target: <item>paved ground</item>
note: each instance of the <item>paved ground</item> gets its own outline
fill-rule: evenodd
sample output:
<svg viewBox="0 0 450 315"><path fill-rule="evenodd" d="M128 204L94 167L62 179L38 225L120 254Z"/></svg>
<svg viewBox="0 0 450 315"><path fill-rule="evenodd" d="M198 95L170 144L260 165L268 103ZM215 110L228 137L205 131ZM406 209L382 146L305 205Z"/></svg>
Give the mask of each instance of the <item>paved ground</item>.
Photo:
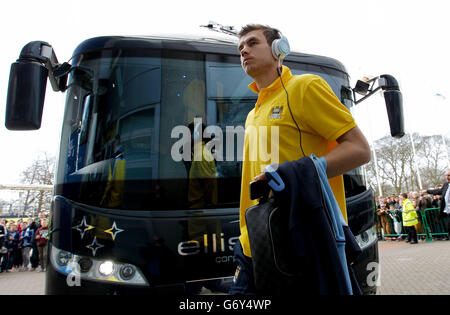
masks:
<svg viewBox="0 0 450 315"><path fill-rule="evenodd" d="M450 295L450 241L419 242L419 244L412 245L403 242L389 241L379 242L380 261L381 270L380 285L377 290L377 295Z"/></svg>
<svg viewBox="0 0 450 315"><path fill-rule="evenodd" d="M33 272L27 271L29 272L20 272L0 273L0 295L44 295L44 288L45 274L43 273Z"/></svg>
<svg viewBox="0 0 450 315"><path fill-rule="evenodd" d="M450 295L450 241L419 242L419 244L411 245L403 242L389 241L380 241L379 246L381 273L380 284L377 290L377 295ZM0 295L44 295L44 281L45 277L44 273L30 272L16 272L12 273L0 273ZM408 274L404 271L408 269Z"/></svg>

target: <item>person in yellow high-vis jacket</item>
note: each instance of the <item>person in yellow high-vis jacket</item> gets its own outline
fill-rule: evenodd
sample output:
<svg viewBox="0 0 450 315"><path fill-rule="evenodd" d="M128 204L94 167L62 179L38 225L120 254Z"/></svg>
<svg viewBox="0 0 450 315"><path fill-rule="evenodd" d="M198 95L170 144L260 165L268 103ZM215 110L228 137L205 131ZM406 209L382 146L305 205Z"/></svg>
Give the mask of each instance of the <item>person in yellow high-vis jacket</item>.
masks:
<svg viewBox="0 0 450 315"><path fill-rule="evenodd" d="M403 226L407 229L408 234L406 242L413 244L418 244L417 234L415 229L415 225L418 224L417 213L413 204L408 198L406 193L402 193L399 197L402 204L402 212Z"/></svg>

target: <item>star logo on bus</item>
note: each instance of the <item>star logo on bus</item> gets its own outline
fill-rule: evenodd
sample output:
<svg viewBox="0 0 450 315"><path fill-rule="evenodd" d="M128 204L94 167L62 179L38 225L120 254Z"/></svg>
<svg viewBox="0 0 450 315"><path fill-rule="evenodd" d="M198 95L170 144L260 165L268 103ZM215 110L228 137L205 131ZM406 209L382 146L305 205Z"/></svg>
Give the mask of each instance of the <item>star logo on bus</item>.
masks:
<svg viewBox="0 0 450 315"><path fill-rule="evenodd" d="M114 221L112 227L110 229L103 231L106 233L110 234L113 240L115 240L117 234L124 231L123 229L119 229L117 226L115 221Z"/></svg>
<svg viewBox="0 0 450 315"><path fill-rule="evenodd" d="M93 241L90 245L86 246L86 248L91 249L93 254L93 256L95 256L98 249L99 249L105 246L97 242L96 237L94 237Z"/></svg>
<svg viewBox="0 0 450 315"><path fill-rule="evenodd" d="M86 221L86 217L83 217L83 218L82 222L78 225L73 227L72 229L75 229L79 231L81 235L81 238L82 240L86 232L92 229L94 229L94 226L89 225Z"/></svg>

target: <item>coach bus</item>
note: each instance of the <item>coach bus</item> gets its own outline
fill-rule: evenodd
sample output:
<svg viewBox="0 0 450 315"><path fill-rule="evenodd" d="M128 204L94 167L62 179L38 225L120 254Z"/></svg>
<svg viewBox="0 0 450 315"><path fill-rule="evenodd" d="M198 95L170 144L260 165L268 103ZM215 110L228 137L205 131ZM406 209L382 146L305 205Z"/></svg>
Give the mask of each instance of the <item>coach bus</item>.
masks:
<svg viewBox="0 0 450 315"><path fill-rule="evenodd" d="M243 128L247 114L256 103L256 95L247 88L252 79L241 69L236 37L220 34L216 36L150 36L146 37L110 36L87 39L75 49L70 62L59 63L51 45L45 42L31 42L24 47L18 60L11 67L5 124L9 130L30 130L40 128L47 77L54 91L66 92L66 100L52 206L46 285L46 294L193 294L209 292L226 292L234 273L233 246L239 238L239 203L241 179ZM349 76L343 64L332 58L293 51L284 61L294 74L314 73L324 78L344 105L350 108L362 99L380 90L384 94L393 137L403 136L403 123L401 93L394 77L382 75L371 80L359 81L355 88L350 87ZM363 251L353 267L364 294L374 294L376 290L378 252L373 190L366 186L362 171L358 168L344 175L349 225ZM181 157L193 157L191 133L203 139L203 144L211 142L217 145L209 147L212 159L186 159Z"/></svg>

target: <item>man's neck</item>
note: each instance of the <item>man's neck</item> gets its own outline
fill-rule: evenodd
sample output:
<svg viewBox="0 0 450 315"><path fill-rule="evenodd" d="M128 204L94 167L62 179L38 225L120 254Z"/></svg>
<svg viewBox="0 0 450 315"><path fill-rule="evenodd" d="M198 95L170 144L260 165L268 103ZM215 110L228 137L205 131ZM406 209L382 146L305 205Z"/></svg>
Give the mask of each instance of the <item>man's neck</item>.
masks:
<svg viewBox="0 0 450 315"><path fill-rule="evenodd" d="M256 84L258 88L258 90L260 90L269 86L278 78L278 74L275 67L274 71L268 71L265 73L261 75L254 78Z"/></svg>

